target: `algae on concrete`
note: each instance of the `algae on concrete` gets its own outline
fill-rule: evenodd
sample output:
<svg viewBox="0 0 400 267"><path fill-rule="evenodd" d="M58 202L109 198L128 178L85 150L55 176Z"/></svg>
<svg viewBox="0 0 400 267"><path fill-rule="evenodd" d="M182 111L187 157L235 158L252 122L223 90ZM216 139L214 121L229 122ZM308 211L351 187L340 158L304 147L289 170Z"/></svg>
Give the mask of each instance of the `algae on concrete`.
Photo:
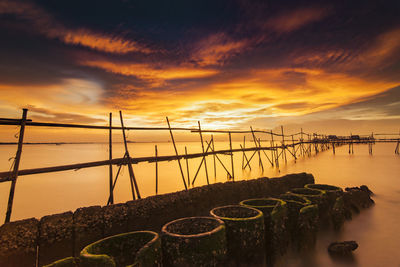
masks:
<svg viewBox="0 0 400 267"><path fill-rule="evenodd" d="M162 240L163 262L164 266L170 267L181 266L223 266L226 260L227 249L226 230L224 222L216 218L210 217L189 217L175 220L165 224L162 228Z"/></svg>
<svg viewBox="0 0 400 267"><path fill-rule="evenodd" d="M146 267L161 266L161 241L157 233L149 231L138 231L136 232L131 232L113 236L100 240L85 247L80 254L80 266L84 267L97 266L117 266L115 267L133 265Z"/></svg>
<svg viewBox="0 0 400 267"><path fill-rule="evenodd" d="M254 208L237 205L231 205L214 208L210 212L210 214L215 217L224 221L226 228L228 255L229 260L240 263L241 262L249 264L254 264L265 261L265 230L264 217L262 212Z"/></svg>

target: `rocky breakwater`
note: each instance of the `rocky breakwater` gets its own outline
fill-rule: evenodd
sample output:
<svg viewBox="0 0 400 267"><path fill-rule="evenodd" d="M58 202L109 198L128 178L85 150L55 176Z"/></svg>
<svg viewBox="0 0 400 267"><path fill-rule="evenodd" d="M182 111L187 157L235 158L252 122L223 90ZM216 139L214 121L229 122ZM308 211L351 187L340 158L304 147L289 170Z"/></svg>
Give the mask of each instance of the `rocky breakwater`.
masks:
<svg viewBox="0 0 400 267"><path fill-rule="evenodd" d="M178 192L148 197L143 199L103 207L97 206L80 208L75 211L46 216L40 219L33 218L9 223L0 226L0 266L27 266L42 266L66 257L77 257L82 249L89 244L112 235L141 230L149 230L160 232L163 225L175 219L190 216L209 216L209 211L217 206L234 205L245 199L270 197L277 196L293 188L302 187L307 184L314 183L314 178L311 174L299 173L276 178L262 178L245 181L218 183Z"/></svg>

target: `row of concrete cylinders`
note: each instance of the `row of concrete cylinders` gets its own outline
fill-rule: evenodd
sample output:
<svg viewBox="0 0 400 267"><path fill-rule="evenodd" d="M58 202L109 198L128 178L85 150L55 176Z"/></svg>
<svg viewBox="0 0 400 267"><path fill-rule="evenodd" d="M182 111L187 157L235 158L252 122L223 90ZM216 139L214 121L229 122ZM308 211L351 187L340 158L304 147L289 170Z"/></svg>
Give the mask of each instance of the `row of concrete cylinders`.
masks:
<svg viewBox="0 0 400 267"><path fill-rule="evenodd" d="M47 266L147 266L220 266L238 263L269 265L286 252L289 247L296 250L314 247L318 228L323 224L329 224L337 228L344 222L343 216L339 216L343 209L337 206L344 205L341 199L342 189L336 186L317 184L310 184L302 188L294 189L275 198L263 198L243 200L237 205L232 205L214 208L210 212L211 217L193 217L183 218L169 222L162 227L161 236L156 232L148 231L138 231L116 235L100 240L85 247L78 258L67 258L53 263Z"/></svg>

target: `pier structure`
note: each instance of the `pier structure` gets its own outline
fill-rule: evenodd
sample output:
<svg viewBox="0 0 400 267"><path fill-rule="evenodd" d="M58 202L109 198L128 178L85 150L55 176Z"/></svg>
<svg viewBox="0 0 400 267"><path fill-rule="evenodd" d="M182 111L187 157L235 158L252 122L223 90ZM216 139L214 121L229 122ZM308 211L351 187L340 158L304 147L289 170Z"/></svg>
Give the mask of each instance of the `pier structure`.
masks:
<svg viewBox="0 0 400 267"><path fill-rule="evenodd" d="M155 164L155 175L156 179L155 192L158 193L158 163L166 161L177 161L184 189L195 186L195 182L203 165L207 181L210 185L206 158L212 155L215 178L217 165L223 168L229 180L235 181L233 154L242 153L242 169L251 169L251 161L256 156L260 168L264 170L264 164L269 164L273 167L279 168L280 160L286 163L291 156L295 161L300 157L310 156L331 149L334 155L337 147L348 145L348 154L354 154L354 144L368 144L371 156L373 152L372 148L375 143L396 143L395 154L399 155L400 143L400 134L384 134L356 135L342 136L303 132L303 128L298 133L285 134L283 125L279 134L271 130L253 129L251 126L249 130L224 130L202 129L199 121L198 128L172 127L168 118L166 118L167 127L133 127L124 125L122 111L118 112L121 126L112 126L112 113L109 114L109 126L59 123L37 122L27 119L28 110L23 108L22 119L0 118L0 125L12 125L20 127L16 155L12 164L12 170L5 172L0 172L0 182L11 182L5 222L9 222L11 217L15 189L18 176L73 170L103 166L109 166L109 192L107 205L114 204L114 189L123 166L128 167L132 196L133 200L141 198L139 186L136 179L132 165L144 162ZM100 129L107 130L109 135L109 158L105 160L20 170L19 166L24 142L24 134L27 127L73 128L86 129ZM155 145L155 155L144 157L132 157L128 149L126 131L169 131L175 155L159 155L157 145ZM198 134L201 143L202 153L188 153L186 146L185 153L179 153L173 131L183 131ZM125 151L123 157L113 158L112 150L113 146L113 132L117 130L122 132ZM214 134L226 134L229 142L229 148L219 150L215 150L215 143ZM193 179L189 175L189 159L202 158ZM232 135L243 135L243 146L241 143L239 148L233 148L232 141ZM220 157L225 155L230 157L230 166L225 165ZM253 146L246 146L246 135L250 135ZM211 134L210 140L204 139L203 134ZM185 162L186 168L185 172L181 160ZM115 176L113 168L118 167ZM395 136L388 139L387 136Z"/></svg>

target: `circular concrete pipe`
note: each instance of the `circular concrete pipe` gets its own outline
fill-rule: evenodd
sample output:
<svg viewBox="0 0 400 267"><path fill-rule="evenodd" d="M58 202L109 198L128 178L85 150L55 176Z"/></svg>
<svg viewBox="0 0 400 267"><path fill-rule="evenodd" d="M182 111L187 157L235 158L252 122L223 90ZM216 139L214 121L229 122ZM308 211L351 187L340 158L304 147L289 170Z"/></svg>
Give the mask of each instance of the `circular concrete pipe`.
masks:
<svg viewBox="0 0 400 267"><path fill-rule="evenodd" d="M258 198L256 199L249 199L241 201L239 205L255 208L263 212L265 225L265 234L267 262L272 263L275 261L278 256L282 255L286 252L289 242L289 233L286 227L287 226L288 216L287 206L286 202L280 199L274 198Z"/></svg>
<svg viewBox="0 0 400 267"><path fill-rule="evenodd" d="M86 267L93 266L160 266L162 258L161 253L161 241L157 233L150 231L137 231L135 232L131 232L108 237L93 243L85 247L80 254L80 266Z"/></svg>
<svg viewBox="0 0 400 267"><path fill-rule="evenodd" d="M189 217L172 221L166 224L162 228L162 238L163 260L164 266L219 266L224 264L226 260L227 247L226 238L225 226L223 221L212 217Z"/></svg>
<svg viewBox="0 0 400 267"><path fill-rule="evenodd" d="M241 263L251 265L264 262L265 260L265 234L264 217L261 211L250 207L246 207L238 205L230 205L228 206L216 207L210 211L211 215L225 222L226 228L228 255L228 260L239 264Z"/></svg>

